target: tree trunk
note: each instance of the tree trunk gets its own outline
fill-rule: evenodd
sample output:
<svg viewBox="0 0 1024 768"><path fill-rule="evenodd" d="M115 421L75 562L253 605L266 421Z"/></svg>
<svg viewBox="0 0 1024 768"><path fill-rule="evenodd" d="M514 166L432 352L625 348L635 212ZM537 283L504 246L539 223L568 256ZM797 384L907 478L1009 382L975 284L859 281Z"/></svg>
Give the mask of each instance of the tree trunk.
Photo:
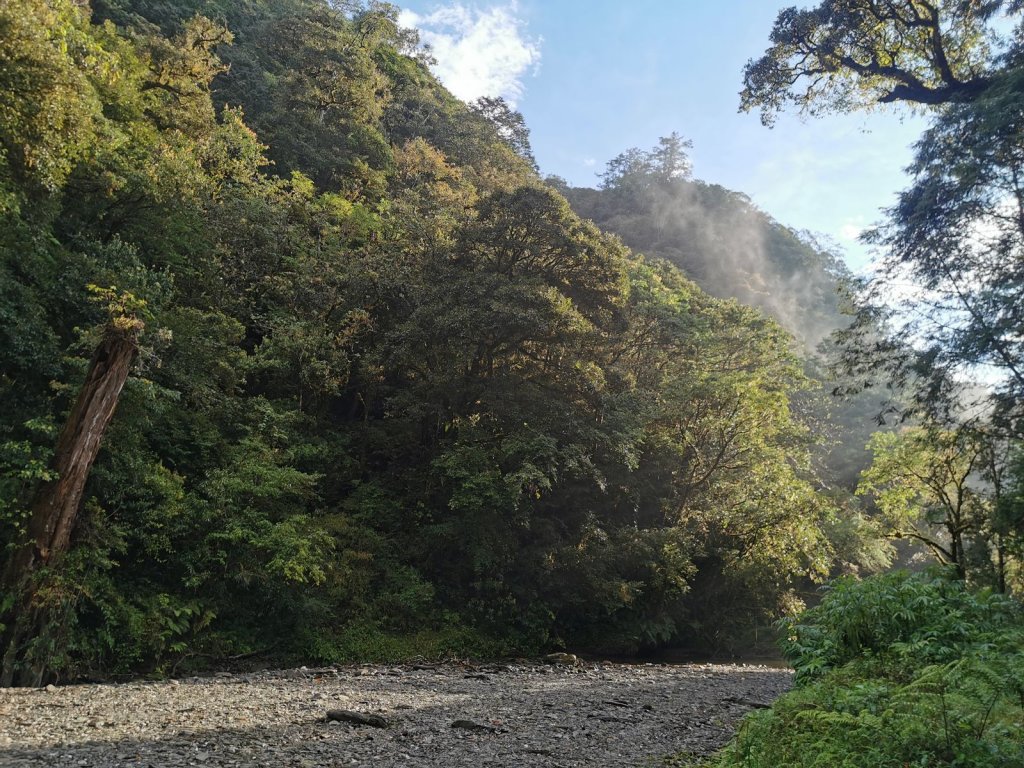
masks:
<svg viewBox="0 0 1024 768"><path fill-rule="evenodd" d="M997 589L1000 594L1006 594L1006 560L1004 540L1002 534L996 534L997 564Z"/></svg>
<svg viewBox="0 0 1024 768"><path fill-rule="evenodd" d="M2 618L6 626L2 636L4 652L0 678L0 686L7 687L19 680L38 684L47 670L38 668L27 674L18 671L26 644L44 623L36 596L35 577L41 569L54 565L68 549L76 523L90 469L99 451L102 437L113 415L137 351L137 338L142 324L136 321L128 330L110 325L93 356L82 388L58 439L52 463L57 479L40 484L33 498L28 529L30 539L12 554L4 572L2 582L3 591L15 598L13 605Z"/></svg>

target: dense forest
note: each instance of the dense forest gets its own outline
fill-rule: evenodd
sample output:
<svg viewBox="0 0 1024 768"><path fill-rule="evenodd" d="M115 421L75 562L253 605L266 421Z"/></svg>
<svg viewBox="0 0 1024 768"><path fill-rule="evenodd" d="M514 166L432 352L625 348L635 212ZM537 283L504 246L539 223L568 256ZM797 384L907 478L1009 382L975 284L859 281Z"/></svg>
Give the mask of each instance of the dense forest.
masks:
<svg viewBox="0 0 1024 768"><path fill-rule="evenodd" d="M818 483L838 491L853 491L871 456L865 448L874 431L890 427L893 420L880 417L899 393L866 391L841 399L832 396L832 390L852 383L848 372L828 369L835 356L830 335L851 325L846 294L851 290L852 276L835 249L810 233L794 231L777 222L755 206L746 195L692 178L688 152L691 143L675 133L663 138L649 151L631 148L608 162L599 189L573 188L555 176L547 180L564 194L576 212L617 236L636 253L674 265L710 295L760 309L790 333L804 373L815 385L796 396L796 409L818 437L810 452ZM856 511L842 514L847 522L856 521Z"/></svg>
<svg viewBox="0 0 1024 768"><path fill-rule="evenodd" d="M934 590L960 596L923 617L955 640L950 620L1013 626L1016 603L1003 595L1022 589L1024 466L1021 444L1022 210L1019 41L981 43L996 12L1020 13L1020 3L827 2L814 12L783 11L766 57L748 66L743 106L772 114L790 100L808 111L902 100L935 107L934 125L919 146L913 186L871 238L891 254L874 281L858 285L830 250L772 220L741 194L691 178L686 141L677 134L611 159L598 191L540 177L523 118L498 97L461 103L430 74L428 53L389 4L316 0L13 0L0 6L0 533L6 564L0 578L0 684L29 684L208 668L239 657L310 662L527 654L562 648L621 654L670 645L714 653L744 647L802 606L799 594L837 574L866 575L891 563L890 538L913 542L946 569L939 576L842 587L804 620L789 619L787 651L806 681L851 660L865 626L834 637L820 627L872 604L879 583L935 607ZM895 274L919 281L932 304L909 315L884 292ZM874 647L903 671L916 613ZM992 370L990 394L966 404L968 372ZM898 44L916 53L908 72L884 63Z"/></svg>
<svg viewBox="0 0 1024 768"><path fill-rule="evenodd" d="M331 660L451 653L486 655L568 646L612 652L671 643L716 648L794 605L793 588L858 550L835 499L819 490L808 459L813 436L791 404L810 385L787 331L757 310L704 293L670 262L645 259L579 216L536 172L521 118L497 98L466 106L440 87L392 7L268 2L79 4L40 2L10 4L4 9L2 507L9 562L6 577L4 682L143 671L252 653Z"/></svg>

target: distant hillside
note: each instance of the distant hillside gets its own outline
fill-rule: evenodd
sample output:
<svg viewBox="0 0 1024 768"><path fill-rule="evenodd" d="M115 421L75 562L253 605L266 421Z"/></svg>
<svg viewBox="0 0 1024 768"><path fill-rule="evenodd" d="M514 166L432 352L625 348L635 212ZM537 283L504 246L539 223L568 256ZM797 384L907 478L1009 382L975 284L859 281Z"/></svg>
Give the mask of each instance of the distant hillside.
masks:
<svg viewBox="0 0 1024 768"><path fill-rule="evenodd" d="M600 189L578 188L557 184L579 216L593 220L601 229L616 234L632 249L649 257L665 259L678 267L708 293L720 298L731 298L766 311L811 349L832 331L847 324L839 309L838 282L849 274L841 260L806 233L797 232L777 222L755 206L745 194L691 178L686 151L689 145L674 134L650 152L631 149L610 161Z"/></svg>
<svg viewBox="0 0 1024 768"><path fill-rule="evenodd" d="M676 266L708 294L761 309L797 338L806 373L814 380L827 380L826 361L818 348L833 331L845 327L850 319L841 312L840 283L850 275L840 258L817 242L811 234L786 227L756 207L745 194L692 178L687 151L691 145L674 133L649 151L630 149L609 161L599 189L571 187L556 177L548 178L581 217L592 220L603 230L619 236L628 247L650 259L662 259ZM825 382L819 390L801 397L801 411L823 441L814 452L821 479L829 485L852 489L870 457L864 446L876 428L881 398L869 390L850 400L837 400L829 395L833 385Z"/></svg>

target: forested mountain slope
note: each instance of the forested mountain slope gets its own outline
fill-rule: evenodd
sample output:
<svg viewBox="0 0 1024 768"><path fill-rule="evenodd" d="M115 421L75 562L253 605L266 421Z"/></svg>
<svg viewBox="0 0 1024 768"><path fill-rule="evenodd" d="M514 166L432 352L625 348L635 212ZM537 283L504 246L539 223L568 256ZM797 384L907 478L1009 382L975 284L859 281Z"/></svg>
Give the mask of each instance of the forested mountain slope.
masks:
<svg viewBox="0 0 1024 768"><path fill-rule="evenodd" d="M692 178L688 155L689 143L673 132L650 151L629 149L608 163L599 189L569 187L562 179L551 179L581 217L594 221L601 229L619 235L627 246L648 258L667 260L711 295L761 309L793 334L808 377L825 383L812 395L801 397L801 409L823 439L815 452L824 481L851 490L870 459L865 447L872 433L879 428L878 417L891 393L875 393L869 389L845 400L831 397L832 390L850 384L829 380L829 334L849 326L851 318L842 311L842 292L851 275L840 258L809 235L787 228L757 208L744 194Z"/></svg>
<svg viewBox="0 0 1024 768"><path fill-rule="evenodd" d="M849 324L841 311L838 287L850 275L840 258L805 234L787 228L757 208L746 195L692 178L687 152L690 144L674 133L649 152L631 148L608 163L599 189L559 186L577 213L605 230L617 234L632 249L647 256L669 260L708 293L763 309L797 337L809 353L832 331Z"/></svg>
<svg viewBox="0 0 1024 768"><path fill-rule="evenodd" d="M792 600L791 584L829 569L836 511L808 468L808 427L794 416L790 399L807 385L787 331L755 310L708 295L668 263L647 261L572 212L564 197L538 179L514 115L499 101L467 108L434 80L390 6L237 0L184 3L15 0L0 7L0 531L8 562L3 577L3 682L151 670L254 652L314 660L521 652L562 645L621 651L673 641L714 646L772 616ZM112 372L103 349L132 361L94 461L73 426ZM73 493L55 477L59 467L71 467L86 483Z"/></svg>

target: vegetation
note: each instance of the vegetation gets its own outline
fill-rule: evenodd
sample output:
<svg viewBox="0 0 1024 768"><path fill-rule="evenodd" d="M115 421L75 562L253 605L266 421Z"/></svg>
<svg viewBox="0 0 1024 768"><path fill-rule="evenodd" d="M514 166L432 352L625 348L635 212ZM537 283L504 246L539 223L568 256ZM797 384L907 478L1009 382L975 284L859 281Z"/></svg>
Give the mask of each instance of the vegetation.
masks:
<svg viewBox="0 0 1024 768"><path fill-rule="evenodd" d="M919 146L912 185L870 240L888 249L877 278L852 290L853 326L846 328L834 286L849 277L830 250L772 221L741 195L692 179L686 140L675 134L611 160L598 191L539 178L523 119L500 98L461 104L430 75L425 54L389 4L319 0L96 0L14 0L0 6L0 664L0 685L170 672L252 655L317 662L524 653L559 647L626 653L667 643L718 651L801 606L795 590L843 569L868 572L886 564L885 536L920 541L947 570L836 582L820 605L782 625L799 687L772 710L752 717L720 765L991 766L1024 762L1017 729L1024 705L1024 628L1013 594L1022 588L1024 489L1021 398L1024 231L1020 113L1021 31L999 32L997 14L1019 21L1021 2L827 0L814 10L781 13L767 55L747 67L743 106L771 114L791 102L806 112L904 102L933 110L933 125ZM886 407L915 423L869 439L867 385L880 382L898 394ZM833 385L860 398L830 414L811 350L837 330L824 346L848 380ZM968 401L965 376L987 370L994 394ZM816 439L829 430L846 438L829 454ZM893 297L897 278L921 289Z"/></svg>
<svg viewBox="0 0 1024 768"><path fill-rule="evenodd" d="M1024 761L1024 745L1018 732L1024 709L1024 620L1018 602L991 592L972 594L961 580L938 571L913 575L897 572L861 581L837 581L820 605L787 624L784 651L796 670L797 687L768 710L748 716L734 742L712 764L718 766L807 766L838 765L847 768L895 768L909 765L987 767L1017 765Z"/></svg>
<svg viewBox="0 0 1024 768"><path fill-rule="evenodd" d="M822 439L810 450L819 480L834 490L833 500L846 508L843 519L854 520L858 514L853 496L859 473L871 460L864 446L879 427L877 416L885 404L884 396L865 391L840 402L832 397L832 388L848 388L845 376L836 377L826 370L825 355L819 349L829 345L830 334L851 324L840 290L852 278L839 256L807 232L797 232L778 223L755 206L745 195L691 177L687 142L674 133L649 151L631 148L608 162L599 189L575 188L553 179L578 214L620 237L627 246L649 258L669 261L710 294L761 309L794 335L804 374L815 384L796 397L797 411ZM841 553L848 567L856 567L880 556L853 550Z"/></svg>
<svg viewBox="0 0 1024 768"><path fill-rule="evenodd" d="M785 623L784 652L795 668L797 688L768 711L750 716L735 740L714 763L719 766L1003 766L1024 764L1020 725L1024 712L1024 619L1019 602L1004 593L1020 593L1021 305L1023 228L1020 165L1021 2L871 2L828 0L812 10L787 9L779 15L766 56L747 65L743 108L761 107L766 122L787 103L809 113L901 102L933 108L933 123L917 147L913 183L867 240L885 247L878 274L856 292L857 321L839 337L840 366L858 377L886 380L906 395L894 408L916 419L916 426L872 438L873 463L863 474L858 492L873 497L879 521L893 534L923 542L945 569L912 575L896 572L862 581L836 581L820 605ZM981 370L990 383L979 397L964 381Z"/></svg>
<svg viewBox="0 0 1024 768"><path fill-rule="evenodd" d="M837 504L819 489L810 460L811 432L794 407L809 384L787 331L754 309L707 295L671 264L641 257L572 212L563 196L538 178L522 119L499 99L464 106L438 85L392 7L380 4L206 0L171 4L110 0L87 6L67 0L18 0L0 7L0 532L6 558L0 606L4 684L168 671L249 654L323 661L452 654L494 655L562 646L624 652L668 642L720 649L794 605L793 586L829 573L843 532ZM660 159L678 177L687 162L679 140L671 140ZM106 392L100 419L82 420L82 408ZM117 340L117 367L100 353Z"/></svg>

